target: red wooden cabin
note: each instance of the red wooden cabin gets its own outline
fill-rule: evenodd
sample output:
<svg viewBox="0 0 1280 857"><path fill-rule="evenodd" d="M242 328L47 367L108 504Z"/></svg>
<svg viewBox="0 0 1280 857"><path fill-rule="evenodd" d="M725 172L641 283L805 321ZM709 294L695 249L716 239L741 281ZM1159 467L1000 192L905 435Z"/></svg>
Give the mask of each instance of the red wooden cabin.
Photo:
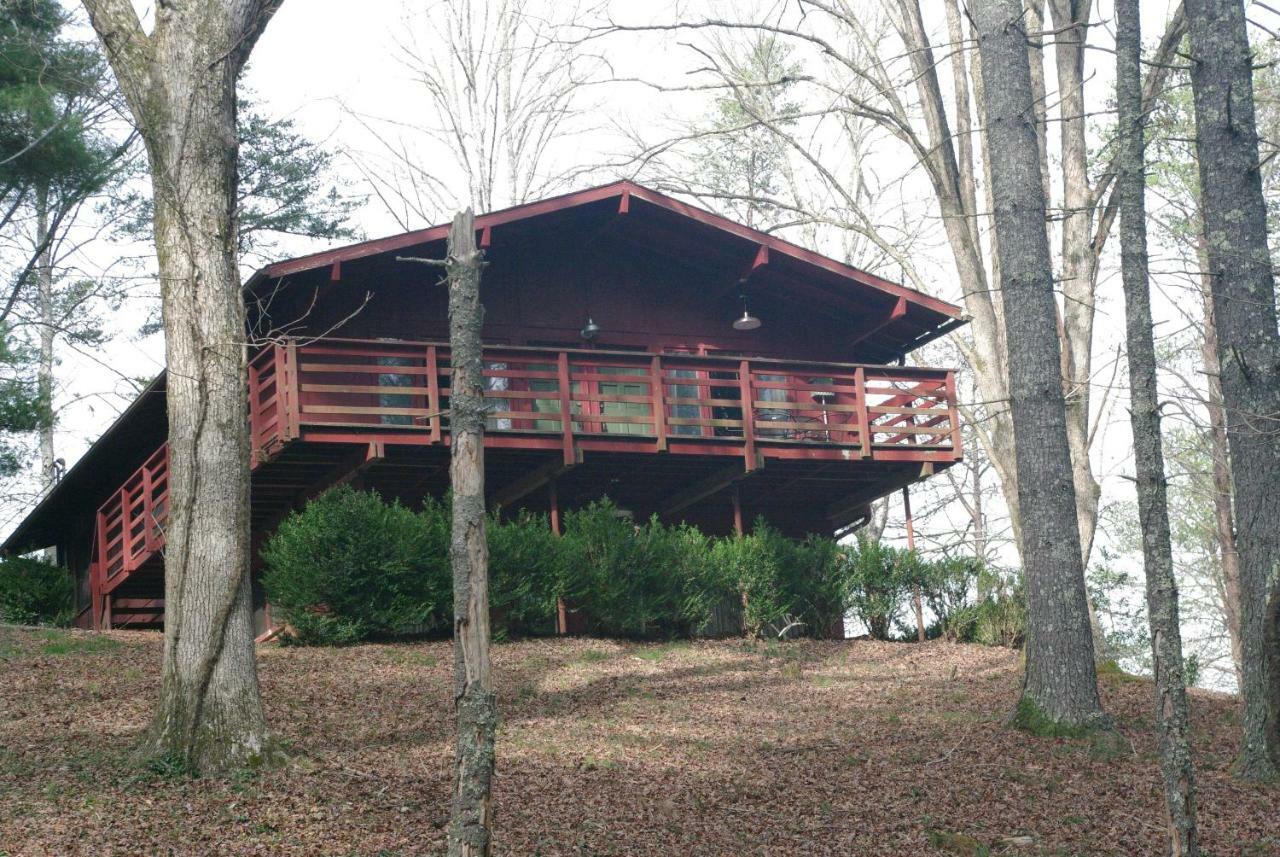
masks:
<svg viewBox="0 0 1280 857"><path fill-rule="evenodd" d="M762 516L786 533L837 532L862 522L871 501L961 460L953 371L901 365L910 351L962 324L959 308L627 181L479 216L476 225L489 262L482 283L486 369L492 411L486 439L486 483L493 506L547 511L557 527L560 511L606 496L637 516L689 521L712 533L729 533ZM444 257L445 225L277 263L256 273L246 285L251 333L248 416L252 434L252 522L255 545L284 516L330 485L353 481L409 503L447 489L449 369L446 294L435 268L399 260L399 256ZM7 553L52 546L79 578L80 624L100 627L157 623L162 618L164 525L168 508L164 375L129 407L0 546Z"/></svg>

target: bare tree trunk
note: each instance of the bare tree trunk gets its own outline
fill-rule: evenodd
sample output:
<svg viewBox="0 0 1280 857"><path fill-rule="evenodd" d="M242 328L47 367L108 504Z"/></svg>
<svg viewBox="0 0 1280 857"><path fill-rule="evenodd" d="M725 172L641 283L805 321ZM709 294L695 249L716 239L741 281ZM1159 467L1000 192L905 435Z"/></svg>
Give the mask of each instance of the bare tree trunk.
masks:
<svg viewBox="0 0 1280 857"><path fill-rule="evenodd" d="M1027 27L1030 37L1028 43L1028 58L1031 77L1034 115L1043 191L1047 206L1053 197L1049 179L1047 101L1047 92L1044 65L1044 26L1045 0L1027 0L1025 6L1027 14Z"/></svg>
<svg viewBox="0 0 1280 857"><path fill-rule="evenodd" d="M981 463L976 455L971 455L969 465L970 473L972 478L971 511L973 530L974 556L985 565L987 561L988 541L981 473Z"/></svg>
<svg viewBox="0 0 1280 857"><path fill-rule="evenodd" d="M485 418L481 333L483 313L479 292L483 252L476 249L473 216L470 209L456 215L449 236L447 271L448 279L452 378L450 403L452 516L451 556L453 569L455 706L457 723L455 778L449 846L450 857L490 854L492 820L491 782L495 759L496 705L492 682L489 648L490 634L483 441Z"/></svg>
<svg viewBox="0 0 1280 857"><path fill-rule="evenodd" d="M55 322L53 300L53 251L50 231L49 192L47 185L41 184L36 190L35 202L36 214L36 245L42 248L35 273L38 285L39 341L37 379L37 396L44 413L39 429L39 444L42 490L49 490L56 478L53 411Z"/></svg>
<svg viewBox="0 0 1280 857"><path fill-rule="evenodd" d="M237 267L235 206L237 177L235 82L254 44L282 0L216 0L195 4L159 4L152 33L145 33L129 0L83 0L92 23L102 41L148 151L155 204L154 218L166 339L170 509L165 556L165 640L159 705L145 749L205 772L264 762L269 750L255 663L249 577L249 448L247 406L245 311Z"/></svg>
<svg viewBox="0 0 1280 857"><path fill-rule="evenodd" d="M1183 664L1178 591L1173 565L1150 293L1146 228L1144 116L1142 111L1140 18L1138 0L1116 0L1117 97L1119 149L1116 193L1120 195L1120 237L1131 397L1130 411L1135 455L1136 479L1156 696L1156 712L1160 730L1161 769L1169 828L1170 854L1174 857L1193 857L1198 854L1194 772L1191 755L1189 713Z"/></svg>
<svg viewBox="0 0 1280 857"><path fill-rule="evenodd" d="M1052 265L1045 225L1045 204L1038 157L1025 25L1021 0L992 0L975 5L984 83L995 209L1002 276L1011 401L1028 602L1028 633L1025 682L1016 720L1021 725L1038 730L1087 730L1106 723L1098 697L1061 376Z"/></svg>
<svg viewBox="0 0 1280 857"><path fill-rule="evenodd" d="M1088 176L1087 113L1084 90L1084 60L1091 7L1091 0L1048 0L1054 32L1054 55L1058 86L1063 188L1063 215L1060 289L1063 295L1063 333L1068 437L1071 451L1082 555L1087 566L1096 529L1100 488L1093 475L1089 455L1091 360L1097 256L1092 246L1094 199ZM1101 657L1105 647L1095 630L1095 643Z"/></svg>
<svg viewBox="0 0 1280 857"><path fill-rule="evenodd" d="M915 579L912 584L912 595L913 609L917 627L917 640L922 643L926 641L926 634L923 615L922 592L920 581ZM903 486L902 494L908 551L915 553L914 523L910 498L909 487Z"/></svg>
<svg viewBox="0 0 1280 857"><path fill-rule="evenodd" d="M1206 407L1208 412L1215 528L1222 578L1222 601L1224 621L1230 642L1233 664L1238 688L1243 687L1243 652L1241 636L1240 568L1236 542L1225 408L1223 404L1216 324L1213 315L1212 292L1209 281L1207 256L1202 228L1199 255L1204 311L1204 334L1202 349L1207 390Z"/></svg>
<svg viewBox="0 0 1280 857"><path fill-rule="evenodd" d="M1252 86L1252 59L1247 36L1243 4L1238 0L1186 0L1192 58L1191 67L1203 218L1231 463L1240 571L1241 604L1243 737L1235 772L1246 780L1280 779L1280 652L1276 641L1280 596L1280 492L1274 489L1280 481L1280 334L1277 330L1275 286L1267 240L1267 213L1261 186Z"/></svg>

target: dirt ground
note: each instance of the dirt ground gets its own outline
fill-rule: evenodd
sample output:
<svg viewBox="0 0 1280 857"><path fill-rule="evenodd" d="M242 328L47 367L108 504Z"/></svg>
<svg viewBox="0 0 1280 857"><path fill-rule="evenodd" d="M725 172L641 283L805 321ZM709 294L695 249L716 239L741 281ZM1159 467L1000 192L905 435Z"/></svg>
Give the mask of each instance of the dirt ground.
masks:
<svg viewBox="0 0 1280 857"><path fill-rule="evenodd" d="M501 714L496 786L496 853L507 855L1155 855L1164 853L1150 683L1125 676L1103 677L1104 700L1124 739L1110 744L1026 737L1003 726L1017 696L1021 665L1017 652L942 643L914 645L862 641L761 643L739 640L651 645L575 639L505 643L494 648ZM287 768L225 779L195 779L137 761L132 751L154 701L160 650L159 635L0 629L0 855L442 855L451 775L450 651L447 643L371 645L341 650L260 649L260 670L269 721L292 755ZM1196 691L1193 702L1202 845L1208 855L1280 855L1280 791L1240 786L1227 775L1238 727L1233 697Z"/></svg>

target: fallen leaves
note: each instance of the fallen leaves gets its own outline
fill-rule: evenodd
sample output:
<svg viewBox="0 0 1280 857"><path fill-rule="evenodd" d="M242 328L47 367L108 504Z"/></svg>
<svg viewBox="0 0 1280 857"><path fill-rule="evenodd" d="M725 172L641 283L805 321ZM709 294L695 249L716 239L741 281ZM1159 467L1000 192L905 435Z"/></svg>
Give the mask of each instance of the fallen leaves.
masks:
<svg viewBox="0 0 1280 857"><path fill-rule="evenodd" d="M1003 725L1017 697L1021 669L1016 652L971 646L799 641L782 645L731 640L662 646L561 638L507 643L493 648L501 718L495 788L499 855L896 855L974 853L1021 856L1161 854L1163 818L1147 683L1104 681L1103 696L1123 735L1123 753L1098 754L1085 742L1031 738ZM54 646L34 632L0 628L0 852L12 855L426 855L443 853L452 770L449 643L373 645L340 650L260 649L260 671L270 722L293 756L286 769L217 780L164 775L140 767L131 754L157 692L160 637L112 631L103 643ZM1238 785L1228 775L1237 729L1231 697L1198 692L1193 695L1202 842L1206 853L1280 854L1275 822L1280 792Z"/></svg>

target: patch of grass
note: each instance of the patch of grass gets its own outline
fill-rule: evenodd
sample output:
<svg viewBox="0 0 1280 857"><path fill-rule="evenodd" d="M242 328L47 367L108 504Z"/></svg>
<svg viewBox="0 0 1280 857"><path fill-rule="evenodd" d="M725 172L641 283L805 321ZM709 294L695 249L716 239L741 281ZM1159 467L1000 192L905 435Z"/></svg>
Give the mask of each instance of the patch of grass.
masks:
<svg viewBox="0 0 1280 857"><path fill-rule="evenodd" d="M1101 730L1105 730L1105 724L1101 723L1094 725L1069 723L1053 719L1028 697L1024 696L1019 701L1014 715L1011 721L1012 726L1039 737L1068 738L1083 738Z"/></svg>
<svg viewBox="0 0 1280 857"><path fill-rule="evenodd" d="M600 759L593 756L588 756L583 759L582 765L583 769L588 771L599 770L603 770L610 771L619 769L621 766L617 761L610 759Z"/></svg>
<svg viewBox="0 0 1280 857"><path fill-rule="evenodd" d="M151 757L145 760L143 766L143 779L156 779L174 782L195 779L198 775L185 757L175 754Z"/></svg>
<svg viewBox="0 0 1280 857"><path fill-rule="evenodd" d="M934 830L928 830L926 833L929 843L936 848L961 857L987 857L991 854L990 849L971 836L961 833L956 833Z"/></svg>
<svg viewBox="0 0 1280 857"><path fill-rule="evenodd" d="M576 665L582 665L602 662L609 659L610 656L608 652L598 649L587 649L572 663Z"/></svg>
<svg viewBox="0 0 1280 857"><path fill-rule="evenodd" d="M40 654L54 656L80 654L95 654L116 651L124 647L124 643L110 637L95 634L87 635L73 635L65 631L49 630L40 633L43 640L39 650Z"/></svg>
<svg viewBox="0 0 1280 857"><path fill-rule="evenodd" d="M649 646L633 650L633 656L642 660L654 662L660 661L668 654L683 651L691 648L688 642L676 641L655 646Z"/></svg>
<svg viewBox="0 0 1280 857"><path fill-rule="evenodd" d="M1121 668L1116 660L1107 660L1097 666L1097 674L1099 678L1117 683L1148 683L1150 678L1130 673Z"/></svg>

